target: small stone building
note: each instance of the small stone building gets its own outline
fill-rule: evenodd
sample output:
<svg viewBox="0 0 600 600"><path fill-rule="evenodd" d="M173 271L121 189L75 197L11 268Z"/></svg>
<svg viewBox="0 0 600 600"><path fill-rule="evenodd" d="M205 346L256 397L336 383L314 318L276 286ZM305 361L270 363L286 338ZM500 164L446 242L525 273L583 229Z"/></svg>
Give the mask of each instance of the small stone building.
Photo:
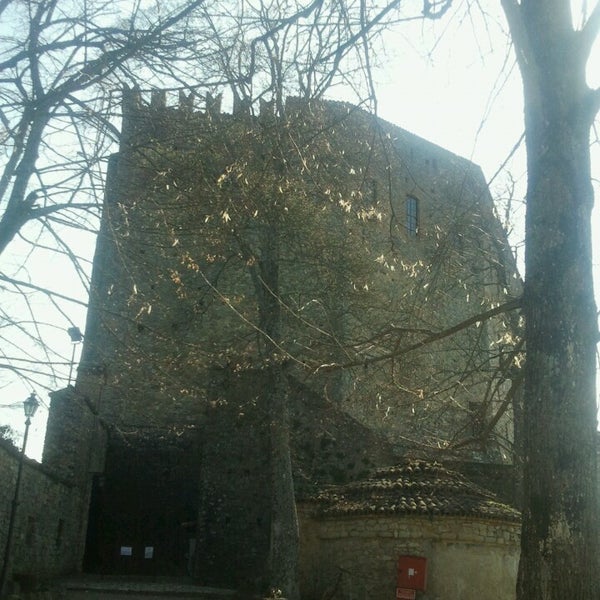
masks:
<svg viewBox="0 0 600 600"><path fill-rule="evenodd" d="M520 519L518 511L498 501L494 495L441 465L420 460L407 460L397 466L378 470L369 478L343 485L330 487L302 505L302 534L301 575L303 598L330 598L384 600L394 599L398 581L398 562L400 556L416 556L426 558L426 590L417 592L421 600L510 600L514 597L519 554Z"/></svg>

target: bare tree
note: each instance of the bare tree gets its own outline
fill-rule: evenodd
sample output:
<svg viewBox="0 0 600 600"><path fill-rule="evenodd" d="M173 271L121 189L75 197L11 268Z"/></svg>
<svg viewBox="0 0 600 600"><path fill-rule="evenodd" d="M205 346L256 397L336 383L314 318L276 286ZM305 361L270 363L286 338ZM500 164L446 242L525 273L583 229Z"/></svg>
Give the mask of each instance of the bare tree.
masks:
<svg viewBox="0 0 600 600"><path fill-rule="evenodd" d="M186 45L194 40L186 24L204 1L166 5L159 11L143 10L137 2L128 7L106 2L24 2L8 0L0 5L4 33L0 42L0 135L4 147L0 175L0 253L2 257L2 354L0 368L21 378L26 385L52 386L50 376L64 380L71 357L55 353L47 343L56 329L74 324L68 313L72 307L86 305L80 298L86 293L89 274L89 248L97 224L106 156L116 137L114 104L110 90L119 81L135 82L140 74L146 79L172 60L184 58ZM62 271L70 271L68 283L60 283Z"/></svg>

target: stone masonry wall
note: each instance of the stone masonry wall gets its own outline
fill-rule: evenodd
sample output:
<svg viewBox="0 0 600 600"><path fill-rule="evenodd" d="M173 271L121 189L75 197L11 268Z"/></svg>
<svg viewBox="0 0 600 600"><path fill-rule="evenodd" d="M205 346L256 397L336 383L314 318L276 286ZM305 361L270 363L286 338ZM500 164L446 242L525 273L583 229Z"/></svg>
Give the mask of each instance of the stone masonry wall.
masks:
<svg viewBox="0 0 600 600"><path fill-rule="evenodd" d="M263 580L268 557L271 526L272 474L269 408L263 393L269 375L264 371L239 374L215 370L213 374L214 393L202 432L202 462L200 470L200 495L198 517L195 576L206 586L233 586L238 589L264 591L268 582ZM325 482L344 482L351 478L358 478L371 468L394 463L395 459L386 441L346 415L337 407L292 380L289 384L288 394L290 447L296 497L301 497L315 492L315 486ZM249 379L254 386L254 393L249 393Z"/></svg>
<svg viewBox="0 0 600 600"><path fill-rule="evenodd" d="M208 375L213 367L252 368L259 359L257 261L263 256L262 233L276 224L281 241L278 282L281 305L281 353L300 365L296 376L318 393L340 403L355 418L404 445L440 446L438 442L471 437L494 413L504 396L486 397L488 389L505 390L501 382L489 386L491 373L501 354L505 323L471 328L390 361L377 360L394 348L407 346L513 296L512 269L482 173L477 166L403 130L343 104L289 104L287 120L273 124L269 118L193 112L131 98L124 103L123 137L119 153L110 164L103 221L98 243L83 354L76 385L96 401L99 414L108 422L126 427L191 425L206 407ZM418 199L418 235L406 233L405 199ZM284 168L273 157L284 133L294 139ZM512 439L509 414L495 428L504 445ZM316 368L341 362L355 365L342 371ZM485 449L496 460L504 458L495 444Z"/></svg>
<svg viewBox="0 0 600 600"><path fill-rule="evenodd" d="M73 486L58 478L42 465L26 457L23 471L18 505L12 541L11 564L7 584L7 592L13 587L12 578L25 590L56 575L77 571L80 563L79 543L81 518L80 497ZM14 494L20 453L14 448L0 444L0 541L0 556L3 560L11 505Z"/></svg>
<svg viewBox="0 0 600 600"><path fill-rule="evenodd" d="M103 468L104 431L87 398L70 386L51 394L51 406L46 435L42 464L26 458L24 465L12 542L11 565L7 581L7 592L17 589L25 593L36 593L56 576L80 571L86 535L91 474ZM0 446L0 553L4 553L12 500L14 496L20 453L16 448L5 444Z"/></svg>
<svg viewBox="0 0 600 600"><path fill-rule="evenodd" d="M418 600L514 600L519 552L519 524L459 517L362 516L314 520L305 506L301 512L301 565L300 570L301 592L304 600L325 597L348 600L392 600L395 596L398 557L404 555L427 557L428 579L426 592L417 592Z"/></svg>

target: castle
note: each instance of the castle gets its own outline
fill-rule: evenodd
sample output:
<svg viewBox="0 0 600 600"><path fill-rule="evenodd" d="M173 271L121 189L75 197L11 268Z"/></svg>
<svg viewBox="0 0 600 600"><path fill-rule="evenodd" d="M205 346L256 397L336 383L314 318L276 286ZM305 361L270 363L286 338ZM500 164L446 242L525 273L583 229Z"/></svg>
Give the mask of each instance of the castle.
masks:
<svg viewBox="0 0 600 600"><path fill-rule="evenodd" d="M121 145L109 164L104 211L97 245L82 359L75 387L54 395L43 461L79 490L87 529L77 534L84 570L104 574L192 575L203 583L259 591L264 587L274 492L273 469L287 456L292 467L295 498L301 517L301 583L306 597L321 596L336 565L332 563L316 578L315 557L328 555L326 539L334 539L332 524L346 508L311 511L311 506L336 503L318 494L328 485L346 486L403 459L429 474L428 488L445 479L431 461L445 457L463 465L510 464L513 439L513 380L517 380L515 318L497 307L510 304L519 295L519 280L479 167L349 104L289 99L283 115L266 102L255 115L249 106L237 106L232 114L221 112L219 99L207 95L202 111L194 108L191 96L172 107L159 92L147 102L135 90L124 94ZM487 491L469 487L469 501L427 500L412 516L432 517L435 506L462 531L471 527L466 546L481 542L477 553L510 565L502 570L514 574L517 518L508 506L486 513ZM428 538L410 538L403 553L424 553L436 539L461 545L460 533L445 534L433 526ZM405 507L385 514L409 515L413 501L408 499ZM371 597L385 597L377 586L364 585ZM384 538L397 526L378 523ZM375 500L370 509L352 513L370 520ZM356 586L347 582L343 594L352 598Z"/></svg>
<svg viewBox="0 0 600 600"><path fill-rule="evenodd" d="M473 164L347 104L289 102L285 122L275 118L267 104L256 118L244 112L221 114L213 98L205 112L193 112L187 103L177 108L168 107L157 93L148 107L131 91L124 105L122 150L113 157L108 177L103 226L99 238L83 369L112 369L102 393L103 409L113 422L162 426L167 423L195 424L197 407L205 404L214 386L207 385L215 370L243 371L262 365L269 345L272 360L287 363L298 379L369 426L384 432L400 446L446 446L484 424L492 415L512 377L514 337L509 317L479 321L446 338L443 330L498 306L519 294L515 269L481 171ZM499 420L485 454L507 454L511 439L511 419ZM497 395L489 393L491 373ZM433 350L426 341L440 337Z"/></svg>

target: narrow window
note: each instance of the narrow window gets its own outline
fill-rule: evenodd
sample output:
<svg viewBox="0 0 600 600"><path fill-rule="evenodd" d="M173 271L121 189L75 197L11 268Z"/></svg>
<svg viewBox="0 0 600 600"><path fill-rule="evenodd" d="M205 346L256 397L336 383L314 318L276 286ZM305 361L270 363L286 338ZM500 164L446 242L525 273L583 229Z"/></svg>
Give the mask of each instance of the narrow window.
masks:
<svg viewBox="0 0 600 600"><path fill-rule="evenodd" d="M58 521L57 528L56 532L55 545L57 548L61 547L62 543L64 527L64 519L59 519Z"/></svg>
<svg viewBox="0 0 600 600"><path fill-rule="evenodd" d="M34 543L36 534L36 521L34 517L28 516L27 519L25 539L25 543L28 547L32 547Z"/></svg>
<svg viewBox="0 0 600 600"><path fill-rule="evenodd" d="M419 227L419 211L418 200L414 197L408 196L405 203L406 211L406 231L410 237L415 237L418 235Z"/></svg>

